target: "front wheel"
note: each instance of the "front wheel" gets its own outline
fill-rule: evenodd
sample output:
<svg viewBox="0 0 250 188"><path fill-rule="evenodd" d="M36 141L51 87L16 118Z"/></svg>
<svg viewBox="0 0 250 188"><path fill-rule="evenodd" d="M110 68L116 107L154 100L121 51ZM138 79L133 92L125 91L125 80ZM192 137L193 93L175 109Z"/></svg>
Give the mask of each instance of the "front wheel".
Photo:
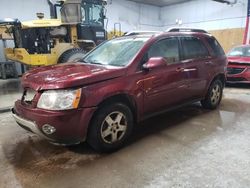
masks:
<svg viewBox="0 0 250 188"><path fill-rule="evenodd" d="M97 112L93 118L92 122L90 125L88 134L87 139L89 145L99 152L111 152L116 150L120 148L124 145L128 138L132 130L133 126L133 116L131 110L125 105L121 103L116 103L114 104L106 105L100 108Z"/></svg>
<svg viewBox="0 0 250 188"><path fill-rule="evenodd" d="M217 107L220 103L222 98L223 92L223 85L221 81L220 80L216 80L214 81L213 81L204 100L201 101L202 106L207 109L213 109L217 108Z"/></svg>

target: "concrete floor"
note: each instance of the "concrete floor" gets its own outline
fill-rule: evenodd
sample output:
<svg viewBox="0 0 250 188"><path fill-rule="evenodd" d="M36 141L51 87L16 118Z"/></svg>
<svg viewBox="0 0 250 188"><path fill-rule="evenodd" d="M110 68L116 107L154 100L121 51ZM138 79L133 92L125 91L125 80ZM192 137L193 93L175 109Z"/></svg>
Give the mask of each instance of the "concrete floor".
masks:
<svg viewBox="0 0 250 188"><path fill-rule="evenodd" d="M33 187L64 187L70 188L75 187L144 187L148 188L159 187L212 187L239 188L250 187L250 89L246 87L236 88L226 88L222 103L219 109L214 111L203 110L198 104L191 105L184 108L155 117L140 124L135 131L128 146L113 154L97 154L85 144L72 147L61 147L52 145L18 127L9 113L0 114L0 188Z"/></svg>

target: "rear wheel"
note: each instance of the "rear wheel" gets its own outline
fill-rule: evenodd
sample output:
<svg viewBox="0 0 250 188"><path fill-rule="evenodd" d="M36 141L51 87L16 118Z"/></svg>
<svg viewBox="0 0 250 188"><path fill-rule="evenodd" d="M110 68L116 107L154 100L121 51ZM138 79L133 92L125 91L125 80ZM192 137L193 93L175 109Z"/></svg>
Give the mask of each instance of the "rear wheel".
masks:
<svg viewBox="0 0 250 188"><path fill-rule="evenodd" d="M100 108L93 118L93 120L89 128L88 136L87 140L91 147L93 147L96 151L101 152L109 152L114 151L122 147L128 139L133 127L133 116L131 110L125 105L121 103L113 103L115 104L106 105Z"/></svg>
<svg viewBox="0 0 250 188"><path fill-rule="evenodd" d="M66 51L62 54L58 60L58 63L63 63L75 61L82 59L86 53L87 52L80 48L73 48L71 49L70 49Z"/></svg>
<svg viewBox="0 0 250 188"><path fill-rule="evenodd" d="M223 90L223 85L221 81L217 79L218 80L213 81L213 82L210 87L207 94L205 99L201 101L202 106L207 109L213 109L217 108L217 107L220 103L222 98Z"/></svg>

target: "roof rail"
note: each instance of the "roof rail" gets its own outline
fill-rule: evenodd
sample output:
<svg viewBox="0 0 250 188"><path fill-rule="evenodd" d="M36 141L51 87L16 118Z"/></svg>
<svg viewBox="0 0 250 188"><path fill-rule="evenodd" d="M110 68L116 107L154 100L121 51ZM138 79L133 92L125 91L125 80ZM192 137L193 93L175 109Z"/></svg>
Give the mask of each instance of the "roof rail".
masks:
<svg viewBox="0 0 250 188"><path fill-rule="evenodd" d="M154 35L162 32L160 31L131 31L126 33L125 32L124 36L128 36L139 35Z"/></svg>
<svg viewBox="0 0 250 188"><path fill-rule="evenodd" d="M195 32L204 33L208 33L208 32L202 29L187 28L171 28L165 31L168 32Z"/></svg>

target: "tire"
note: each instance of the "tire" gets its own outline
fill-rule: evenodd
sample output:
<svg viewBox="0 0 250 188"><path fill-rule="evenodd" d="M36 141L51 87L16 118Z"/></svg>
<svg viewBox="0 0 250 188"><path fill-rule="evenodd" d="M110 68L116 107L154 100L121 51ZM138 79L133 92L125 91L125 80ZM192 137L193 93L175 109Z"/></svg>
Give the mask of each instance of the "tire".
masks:
<svg viewBox="0 0 250 188"><path fill-rule="evenodd" d="M58 64L69 62L70 62L82 59L86 53L86 51L85 51L80 48L73 48L71 49L70 49L66 51L62 54L58 60Z"/></svg>
<svg viewBox="0 0 250 188"><path fill-rule="evenodd" d="M87 137L87 142L92 148L98 152L111 152L115 151L120 148L125 144L129 137L132 131L133 127L133 116L131 111L128 106L121 103L115 103L113 104L105 105L98 110L94 116L90 125Z"/></svg>
<svg viewBox="0 0 250 188"><path fill-rule="evenodd" d="M216 79L217 80L214 80L210 86L207 94L204 100L201 101L202 106L206 109L216 109L219 105L221 101L223 93L223 84L220 80Z"/></svg>

